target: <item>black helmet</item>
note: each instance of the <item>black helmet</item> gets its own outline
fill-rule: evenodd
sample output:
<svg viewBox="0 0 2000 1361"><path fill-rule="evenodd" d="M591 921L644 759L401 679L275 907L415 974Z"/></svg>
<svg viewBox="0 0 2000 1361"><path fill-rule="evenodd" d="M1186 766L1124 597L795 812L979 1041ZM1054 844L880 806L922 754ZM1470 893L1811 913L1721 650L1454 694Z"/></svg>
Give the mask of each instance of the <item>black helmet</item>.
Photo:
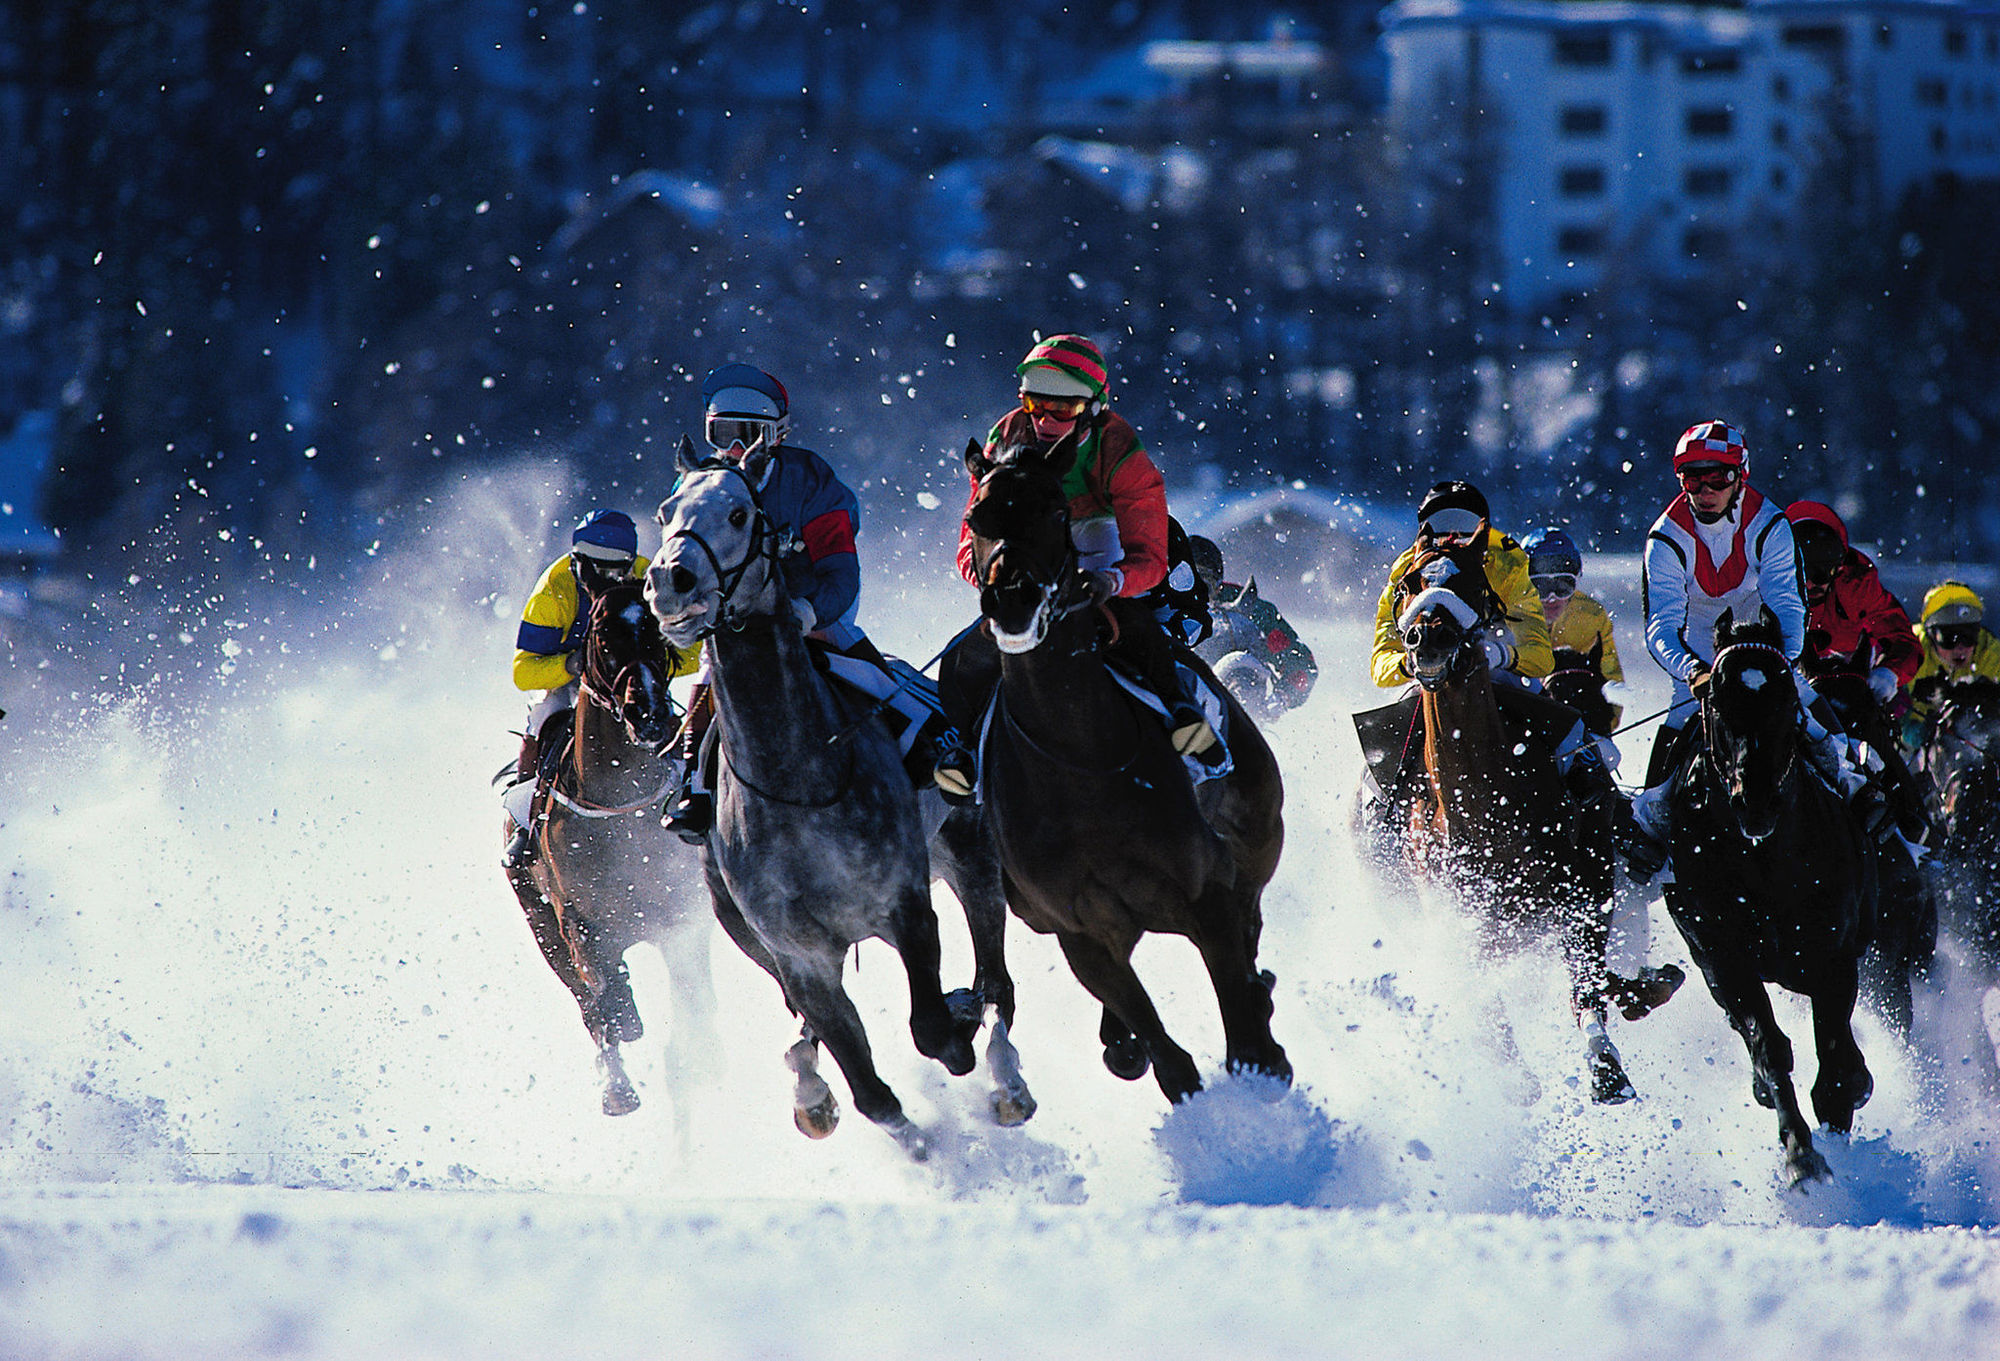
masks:
<svg viewBox="0 0 2000 1361"><path fill-rule="evenodd" d="M1193 570L1211 592L1223 581L1223 560L1220 548L1211 540L1201 535L1191 535L1187 543L1187 558Z"/></svg>

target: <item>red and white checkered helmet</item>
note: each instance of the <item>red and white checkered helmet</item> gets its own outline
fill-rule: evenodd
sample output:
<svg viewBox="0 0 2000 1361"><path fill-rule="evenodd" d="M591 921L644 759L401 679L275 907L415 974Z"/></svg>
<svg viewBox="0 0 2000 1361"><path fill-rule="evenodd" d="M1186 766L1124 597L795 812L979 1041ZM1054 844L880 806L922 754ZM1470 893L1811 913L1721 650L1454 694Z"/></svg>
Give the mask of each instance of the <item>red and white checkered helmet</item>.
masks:
<svg viewBox="0 0 2000 1361"><path fill-rule="evenodd" d="M1735 468L1746 477L1749 463L1747 448L1741 430L1723 420L1704 420L1690 427L1680 438L1673 457L1673 468L1677 475L1686 466L1702 464L1717 464Z"/></svg>

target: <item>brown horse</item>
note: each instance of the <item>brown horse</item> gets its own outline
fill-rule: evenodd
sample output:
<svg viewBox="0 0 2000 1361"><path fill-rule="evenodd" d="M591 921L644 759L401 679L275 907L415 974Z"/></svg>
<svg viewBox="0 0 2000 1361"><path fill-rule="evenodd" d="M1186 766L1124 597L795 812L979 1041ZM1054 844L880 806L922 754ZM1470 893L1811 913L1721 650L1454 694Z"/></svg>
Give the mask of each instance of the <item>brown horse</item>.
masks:
<svg viewBox="0 0 2000 1361"><path fill-rule="evenodd" d="M1168 1100L1178 1103L1202 1087L1194 1059L1171 1039L1130 960L1141 934L1166 932L1188 937L1203 955L1223 1017L1229 1070L1262 1072L1290 1082L1291 1066L1271 1032L1273 977L1257 967L1262 892L1275 871L1283 839L1281 781L1274 757L1239 704L1228 698L1226 736L1234 773L1193 785L1163 721L1117 684L1103 652L1107 615L1091 604L1071 541L1067 498L1051 463L1007 449L989 461L975 441L965 454L978 488L967 514L985 624L951 653L943 681L949 711L964 703L967 687L998 684L983 744L983 790L1000 847L1010 907L1035 931L1055 935L1077 979L1106 1008L1101 1033L1107 1067L1129 1081L1151 1068Z"/></svg>
<svg viewBox="0 0 2000 1361"><path fill-rule="evenodd" d="M658 623L635 581L608 589L595 604L587 629L570 745L538 811L534 858L507 875L546 961L574 996L597 1052L606 1115L625 1115L641 1104L624 1068L618 1045L637 1040L643 1032L622 959L631 945L649 940L665 957L674 994L674 1024L667 1050L669 1074L699 1071L718 1052L709 950L708 902L697 857L658 824L659 805L679 774L678 766L657 754L672 735L674 717L666 689L670 673Z"/></svg>
<svg viewBox="0 0 2000 1361"><path fill-rule="evenodd" d="M1502 701L1484 657L1483 634L1501 624L1501 608L1484 574L1481 548L1446 550L1420 536L1412 566L1395 585L1394 604L1409 671L1419 684L1410 737L1421 727L1422 771L1392 795L1405 858L1422 877L1446 887L1475 914L1487 950L1512 949L1554 932L1569 974L1572 1012L1586 1032L1586 1061L1594 1102L1617 1103L1635 1095L1604 1028L1609 980L1605 961L1614 870L1608 808L1578 804L1566 788L1554 753L1578 717L1567 707L1517 689Z"/></svg>

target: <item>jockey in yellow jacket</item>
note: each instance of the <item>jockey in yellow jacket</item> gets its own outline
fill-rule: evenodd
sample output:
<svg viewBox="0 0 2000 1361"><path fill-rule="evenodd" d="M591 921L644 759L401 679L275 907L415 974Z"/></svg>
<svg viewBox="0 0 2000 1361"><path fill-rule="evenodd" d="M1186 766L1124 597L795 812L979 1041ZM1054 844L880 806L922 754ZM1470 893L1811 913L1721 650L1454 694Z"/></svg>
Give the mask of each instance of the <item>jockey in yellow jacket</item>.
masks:
<svg viewBox="0 0 2000 1361"><path fill-rule="evenodd" d="M519 869L532 857L531 813L543 754L542 734L550 719L573 708L583 659L582 647L594 595L615 582L643 579L649 560L638 554L635 522L621 512L602 509L591 512L572 531L570 551L544 569L522 611L512 669L515 686L534 695L524 729L515 782L501 796L516 829L503 857L508 868ZM699 650L668 649L673 676L692 674L698 667Z"/></svg>
<svg viewBox="0 0 2000 1361"><path fill-rule="evenodd" d="M1527 553L1513 539L1490 528L1487 499L1468 483L1453 481L1434 485L1419 508L1419 520L1439 546L1451 547L1484 541L1483 570L1504 615L1504 627L1486 639L1490 666L1521 681L1545 678L1553 668L1553 649L1540 598L1531 583ZM1378 686L1397 687L1410 683L1402 640L1395 621L1395 585L1412 567L1417 550L1413 547L1397 557L1378 605L1370 674Z"/></svg>
<svg viewBox="0 0 2000 1361"><path fill-rule="evenodd" d="M1923 659L1910 685L1912 704L1901 733L1905 746L1914 750L1921 740L1924 726L1936 709L1940 690L1952 681L1976 677L2000 681L2000 640L1983 626L1983 601L1971 588L1958 581L1946 580L1928 592L1922 603L1920 621L1914 630L1922 645Z"/></svg>
<svg viewBox="0 0 2000 1361"><path fill-rule="evenodd" d="M1606 682L1622 684L1624 677L1609 613L1598 600L1576 588L1583 567L1580 552L1571 538L1559 526L1534 529L1520 540L1529 560L1530 579L1538 595L1550 632L1552 647L1588 655L1595 648L1600 650L1599 671ZM1623 706L1611 705L1613 727L1618 725Z"/></svg>

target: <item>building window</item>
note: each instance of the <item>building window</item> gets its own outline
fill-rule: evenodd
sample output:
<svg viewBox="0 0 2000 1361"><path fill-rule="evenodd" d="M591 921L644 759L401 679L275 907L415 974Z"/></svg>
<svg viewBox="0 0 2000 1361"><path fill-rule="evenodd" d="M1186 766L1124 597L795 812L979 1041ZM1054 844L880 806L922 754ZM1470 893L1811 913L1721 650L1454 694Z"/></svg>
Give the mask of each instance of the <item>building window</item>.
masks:
<svg viewBox="0 0 2000 1361"><path fill-rule="evenodd" d="M1884 49L1891 49L1894 44L1894 33L1892 25L1885 23L1879 23L1876 29L1875 37L1877 47Z"/></svg>
<svg viewBox="0 0 2000 1361"><path fill-rule="evenodd" d="M1948 102L1948 84L1942 79L1926 78L1918 80L1916 87L1916 100L1919 105L1937 108L1944 108Z"/></svg>
<svg viewBox="0 0 2000 1361"><path fill-rule="evenodd" d="M1787 146L1789 142L1789 125L1783 121L1775 121L1771 127L1771 141L1774 146L1779 147Z"/></svg>
<svg viewBox="0 0 2000 1361"><path fill-rule="evenodd" d="M1559 125L1561 133L1566 136L1592 136L1604 134L1607 126L1607 111L1603 105L1574 105L1562 107L1559 114Z"/></svg>
<svg viewBox="0 0 2000 1361"><path fill-rule="evenodd" d="M1787 25L1783 30L1781 40L1785 46L1803 50L1825 53L1837 53L1843 50L1845 45L1845 31L1837 25L1800 25Z"/></svg>
<svg viewBox="0 0 2000 1361"><path fill-rule="evenodd" d="M1612 34L1607 30L1555 34L1552 58L1555 65L1570 67L1608 67L1612 61Z"/></svg>
<svg viewBox="0 0 2000 1361"><path fill-rule="evenodd" d="M1778 74L1773 77L1772 84L1772 94L1775 101L1780 102L1789 102L1791 95L1791 87L1788 75Z"/></svg>
<svg viewBox="0 0 2000 1361"><path fill-rule="evenodd" d="M1601 166L1589 165L1563 167L1560 171L1558 183L1561 196L1570 198L1596 196L1604 192L1606 179L1605 172Z"/></svg>
<svg viewBox="0 0 2000 1361"><path fill-rule="evenodd" d="M1726 254L1729 243L1729 233L1722 229L1710 227L1690 227L1683 234L1683 251L1689 259L1715 259Z"/></svg>
<svg viewBox="0 0 2000 1361"><path fill-rule="evenodd" d="M1930 131L1929 141L1931 149L1936 153L1942 154L1947 150L1948 140L1945 128L1941 125L1933 125Z"/></svg>
<svg viewBox="0 0 2000 1361"><path fill-rule="evenodd" d="M1559 229L1556 239L1556 249L1559 256L1570 259L1600 256L1604 249L1604 231L1596 227L1572 226Z"/></svg>
<svg viewBox="0 0 2000 1361"><path fill-rule="evenodd" d="M1727 167L1696 166L1685 169L1683 180L1684 191L1687 197L1709 199L1725 197L1730 193L1732 176Z"/></svg>
<svg viewBox="0 0 2000 1361"><path fill-rule="evenodd" d="M1968 47L1966 31L1961 28L1951 27L1945 30L1943 41L1944 52L1950 56L1961 57L1967 54Z"/></svg>
<svg viewBox="0 0 2000 1361"><path fill-rule="evenodd" d="M1785 192L1789 186L1789 178L1786 168L1782 166L1772 166L1770 173L1770 182L1772 190L1779 193Z"/></svg>
<svg viewBox="0 0 2000 1361"><path fill-rule="evenodd" d="M1985 54L1989 60L2000 59L2000 30L1988 29L1985 33Z"/></svg>
<svg viewBox="0 0 2000 1361"><path fill-rule="evenodd" d="M1685 129L1690 138L1714 140L1731 136L1733 129L1733 113L1728 107L1702 107L1689 109L1686 114Z"/></svg>
<svg viewBox="0 0 2000 1361"><path fill-rule="evenodd" d="M1691 75L1712 75L1735 74L1740 70L1739 54L1733 50L1713 50L1682 53L1681 68L1683 73Z"/></svg>

